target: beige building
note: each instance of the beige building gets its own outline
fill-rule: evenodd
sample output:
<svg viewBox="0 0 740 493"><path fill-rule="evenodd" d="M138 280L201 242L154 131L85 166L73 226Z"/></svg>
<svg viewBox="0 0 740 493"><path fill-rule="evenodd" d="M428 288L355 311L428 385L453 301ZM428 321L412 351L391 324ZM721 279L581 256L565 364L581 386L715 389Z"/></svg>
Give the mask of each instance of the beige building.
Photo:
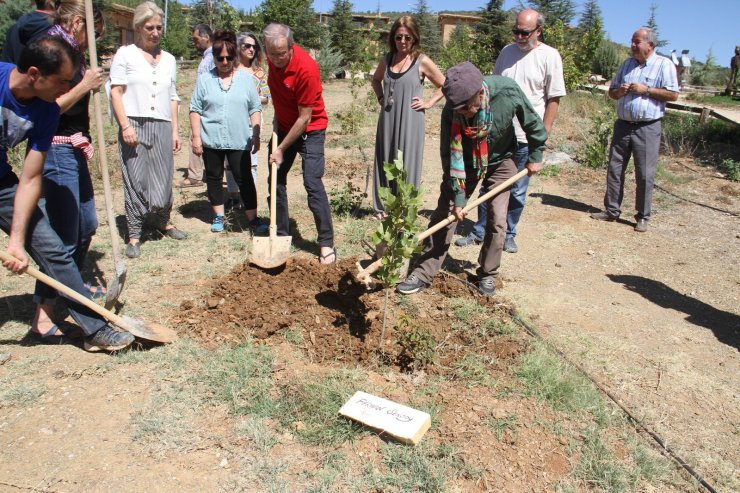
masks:
<svg viewBox="0 0 740 493"><path fill-rule="evenodd" d="M440 13L438 16L438 22L443 45L446 45L458 24L463 24L468 26L471 30L483 19L479 16L473 15L467 15L452 13Z"/></svg>

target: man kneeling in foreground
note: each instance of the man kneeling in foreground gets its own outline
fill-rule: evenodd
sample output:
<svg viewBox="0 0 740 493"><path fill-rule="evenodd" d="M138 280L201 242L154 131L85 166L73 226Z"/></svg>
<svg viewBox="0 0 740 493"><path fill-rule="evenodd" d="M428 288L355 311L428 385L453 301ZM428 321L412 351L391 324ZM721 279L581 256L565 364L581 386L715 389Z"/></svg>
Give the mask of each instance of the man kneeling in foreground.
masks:
<svg viewBox="0 0 740 493"><path fill-rule="evenodd" d="M512 157L517 147L513 121L515 116L526 134L529 150L527 168L530 176L542 170L547 133L541 119L515 81L501 76L484 76L471 62L464 62L449 69L442 89L447 101L442 113L440 147L443 175L437 207L430 220L430 226L442 221L451 213L461 222L465 215L462 210L480 181L487 192L517 173L517 169ZM509 189L489 200L487 221L477 269L479 291L486 296L495 295L495 287L501 260L506 231L506 218L509 199ZM427 239L424 250L415 263L416 267L405 281L397 285L397 290L403 294L415 293L428 286L443 264L455 231L456 223L452 223Z"/></svg>

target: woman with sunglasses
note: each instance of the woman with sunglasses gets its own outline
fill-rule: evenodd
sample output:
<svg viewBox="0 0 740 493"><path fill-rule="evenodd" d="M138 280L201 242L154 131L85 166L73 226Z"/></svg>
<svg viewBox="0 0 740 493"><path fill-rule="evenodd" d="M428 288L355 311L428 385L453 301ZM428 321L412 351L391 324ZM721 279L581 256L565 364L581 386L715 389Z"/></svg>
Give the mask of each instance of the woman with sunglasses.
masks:
<svg viewBox="0 0 740 493"><path fill-rule="evenodd" d="M267 75L263 67L264 57L262 50L257 37L251 33L247 32L238 33L237 40L237 45L239 49L239 61L238 68L245 71L253 78L261 104L266 105L269 101L270 92L267 83ZM240 204L239 189L230 169L226 169L227 187L229 198L225 209L229 209L230 204ZM251 157L251 172L252 178L255 184L257 183L258 161L258 154L254 153Z"/></svg>
<svg viewBox="0 0 740 493"><path fill-rule="evenodd" d="M176 240L187 239L187 234L176 228L170 221L173 200L172 181L174 170L173 153L180 151L181 145L178 130L178 104L180 100L176 92L176 62L174 56L159 47L162 35L164 13L154 2L146 1L135 8L133 19L135 43L120 47L113 58L110 71L112 108L119 127L119 141L124 189L124 199L128 233L128 242L125 252L129 258L140 257L140 243L145 216L150 215L155 226L162 234Z"/></svg>
<svg viewBox="0 0 740 493"><path fill-rule="evenodd" d="M213 70L198 77L190 105L190 119L192 135L191 144L194 155L203 156L208 197L214 213L211 231L217 233L224 232L224 196L222 184L224 172L224 162L226 159L240 191L252 233L265 233L268 227L257 218L257 197L255 184L250 171L252 153L257 153L260 145L261 105L252 77L238 67L236 35L231 31L219 30L214 34L213 50L215 65Z"/></svg>
<svg viewBox="0 0 740 493"><path fill-rule="evenodd" d="M47 34L61 39L71 46L78 57L79 69L71 80L69 91L56 100L61 110L59 123L45 160L42 183L44 199L42 203L51 226L60 238L79 269L83 269L85 259L98 224L94 200L93 186L87 162L93 155L90 132L90 120L88 111L90 91L98 89L104 81L102 69L91 70L86 67L85 51L88 46L84 0L62 0L57 2L57 9L52 17L53 23ZM37 310L32 326L33 331L50 340L61 335L53 320L54 303L58 292L42 283L37 283L34 299L37 304ZM100 9L94 9L94 32L102 34L104 29L104 20ZM105 290L100 286L92 286L86 283L94 298L105 296Z"/></svg>
<svg viewBox="0 0 740 493"><path fill-rule="evenodd" d="M372 79L372 86L381 108L377 129L375 153L374 207L379 219L385 218L385 211L378 192L381 187L389 187L395 193L395 184L387 181L383 168L383 163L397 160L399 150L403 153L404 168L407 173L407 182L418 188L421 183L423 154L425 134L425 110L435 105L443 97L441 88L446 78L433 61L427 56L420 52L420 38L417 24L411 16L406 15L397 19L390 30L389 41L390 52L381 59ZM423 100L424 79L429 79L436 88L429 100Z"/></svg>

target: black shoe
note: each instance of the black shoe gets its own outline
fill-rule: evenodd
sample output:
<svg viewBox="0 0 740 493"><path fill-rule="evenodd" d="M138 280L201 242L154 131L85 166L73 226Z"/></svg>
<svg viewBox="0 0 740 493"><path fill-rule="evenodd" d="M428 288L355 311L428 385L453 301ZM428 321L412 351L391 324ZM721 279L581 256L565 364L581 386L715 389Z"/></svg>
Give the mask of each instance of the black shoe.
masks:
<svg viewBox="0 0 740 493"><path fill-rule="evenodd" d="M590 216L591 218L596 220L612 222L617 220L618 216L613 216L604 211L604 212L591 213Z"/></svg>
<svg viewBox="0 0 740 493"><path fill-rule="evenodd" d="M487 296L493 296L496 291L496 278L490 277L479 279L478 290L482 295Z"/></svg>
<svg viewBox="0 0 740 493"><path fill-rule="evenodd" d="M108 325L91 335L86 337L84 343L84 349L89 352L106 351L114 351L123 349L133 343L135 339L133 335L127 332L121 332L114 329Z"/></svg>
<svg viewBox="0 0 740 493"><path fill-rule="evenodd" d="M482 239L481 239L476 236L471 232L467 236L460 238L455 241L455 245L462 247L470 245L478 245L482 243Z"/></svg>
<svg viewBox="0 0 740 493"><path fill-rule="evenodd" d="M428 284L420 279L414 274L410 274L406 280L398 284L396 288L399 293L407 295L416 293L428 287Z"/></svg>
<svg viewBox="0 0 740 493"><path fill-rule="evenodd" d="M164 231L164 235L176 240L183 240L187 238L188 236L186 233L174 227L171 228Z"/></svg>
<svg viewBox="0 0 740 493"><path fill-rule="evenodd" d="M517 253L518 251L518 247L515 241L514 237L506 237L503 248L505 252L510 253Z"/></svg>
<svg viewBox="0 0 740 493"><path fill-rule="evenodd" d="M126 246L125 251L125 255L129 258L137 258L141 255L140 244L138 243L135 244L129 243Z"/></svg>

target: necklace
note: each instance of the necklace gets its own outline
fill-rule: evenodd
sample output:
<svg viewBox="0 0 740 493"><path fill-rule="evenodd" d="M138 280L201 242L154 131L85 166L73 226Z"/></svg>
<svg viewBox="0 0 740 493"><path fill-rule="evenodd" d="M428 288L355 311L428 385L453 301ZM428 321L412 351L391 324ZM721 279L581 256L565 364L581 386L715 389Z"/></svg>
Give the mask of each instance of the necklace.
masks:
<svg viewBox="0 0 740 493"><path fill-rule="evenodd" d="M230 89L233 84L233 80L235 73L235 71L232 67L232 70L228 77L221 78L219 75L218 80L219 86L222 92L227 93L228 93ZM228 78L228 86L224 87L227 80Z"/></svg>

